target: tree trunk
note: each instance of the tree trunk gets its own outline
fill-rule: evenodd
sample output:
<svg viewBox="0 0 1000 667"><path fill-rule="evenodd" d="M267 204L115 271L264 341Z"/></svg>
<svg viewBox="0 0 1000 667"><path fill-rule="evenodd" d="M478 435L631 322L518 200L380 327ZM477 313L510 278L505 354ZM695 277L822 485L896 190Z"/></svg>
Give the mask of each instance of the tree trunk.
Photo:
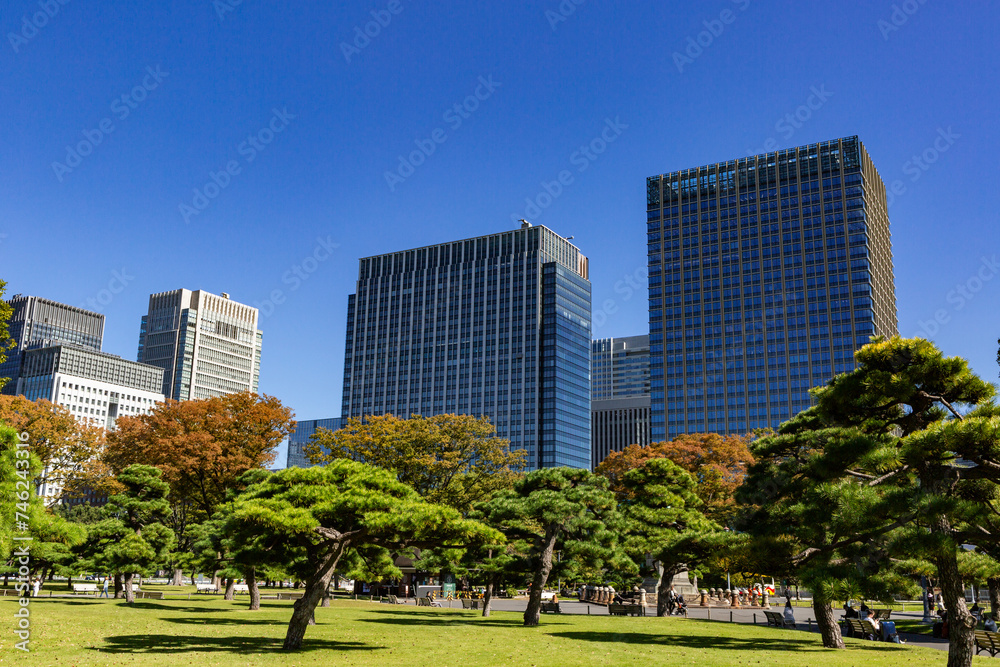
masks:
<svg viewBox="0 0 1000 667"><path fill-rule="evenodd" d="M235 590L235 577L228 577L225 579L226 585L224 599L230 601L234 600Z"/></svg>
<svg viewBox="0 0 1000 667"><path fill-rule="evenodd" d="M283 650L297 650L301 648L303 639L308 626L315 624L314 612L322 597L328 589L333 572L346 545L342 544L318 564L313 574L307 581L303 595L293 605L293 613L290 620L283 646Z"/></svg>
<svg viewBox="0 0 1000 667"><path fill-rule="evenodd" d="M115 573L114 578L114 599L120 599L124 596L123 575L120 573Z"/></svg>
<svg viewBox="0 0 1000 667"><path fill-rule="evenodd" d="M534 627L538 625L540 620L541 594L552 568L552 561L555 543L559 532L552 528L547 528L542 550L539 556L539 564L534 574L527 607L524 613L524 626Z"/></svg>
<svg viewBox="0 0 1000 667"><path fill-rule="evenodd" d="M173 572L173 578L171 584L173 586L183 586L183 569L179 568L175 568Z"/></svg>
<svg viewBox="0 0 1000 667"><path fill-rule="evenodd" d="M674 576L673 571L661 566L661 572L657 592L657 602L656 617L663 617L668 615L668 598L670 583Z"/></svg>
<svg viewBox="0 0 1000 667"><path fill-rule="evenodd" d="M193 570L190 577L191 581L191 586L196 586L196 574Z"/></svg>
<svg viewBox="0 0 1000 667"><path fill-rule="evenodd" d="M5 573L4 576L3 586L6 588L9 586L9 573Z"/></svg>
<svg viewBox="0 0 1000 667"><path fill-rule="evenodd" d="M246 578L249 590L250 601L249 610L260 610L260 593L258 583L256 576L256 568L251 566L246 570Z"/></svg>
<svg viewBox="0 0 1000 667"><path fill-rule="evenodd" d="M991 612L995 620L999 618L998 614L1000 614L1000 578L988 578L987 583L990 602Z"/></svg>
<svg viewBox="0 0 1000 667"><path fill-rule="evenodd" d="M73 578L70 574L67 578L67 590L72 590L73 582Z"/></svg>
<svg viewBox="0 0 1000 667"><path fill-rule="evenodd" d="M134 595L133 585L134 573L128 573L124 575L124 591L126 602L130 605L134 603L135 596Z"/></svg>
<svg viewBox="0 0 1000 667"><path fill-rule="evenodd" d="M491 606L496 577L496 575L492 574L487 578L483 600L482 617L488 617L491 615Z"/></svg>
<svg viewBox="0 0 1000 667"><path fill-rule="evenodd" d="M833 610L831 601L823 599L815 591L813 594L813 607L817 622L822 638L824 648L841 649L845 648L840 627L837 622Z"/></svg>
<svg viewBox="0 0 1000 667"><path fill-rule="evenodd" d="M949 630L949 647L947 667L970 667L974 654L974 642L976 622L975 617L969 612L965 602L964 587L958 566L956 550L945 547L935 560L939 578L939 583L946 610ZM946 518L940 517L932 525L931 531L941 536L950 534L950 524Z"/></svg>

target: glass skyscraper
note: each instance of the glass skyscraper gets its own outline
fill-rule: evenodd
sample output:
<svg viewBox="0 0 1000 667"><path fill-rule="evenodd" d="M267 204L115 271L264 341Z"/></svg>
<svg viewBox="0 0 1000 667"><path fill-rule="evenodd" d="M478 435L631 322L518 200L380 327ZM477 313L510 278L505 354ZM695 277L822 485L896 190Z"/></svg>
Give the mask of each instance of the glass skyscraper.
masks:
<svg viewBox="0 0 1000 667"><path fill-rule="evenodd" d="M35 296L25 296L18 294L7 301L14 309L9 325L9 331L16 346L6 352L7 360L0 365L0 378L9 378L1 392L12 395L16 393L24 353L32 349L61 344L74 344L97 352L101 351L105 319L104 315Z"/></svg>
<svg viewBox="0 0 1000 667"><path fill-rule="evenodd" d="M518 230L360 259L356 294L349 296L342 414L343 418L385 414L429 416L450 413L488 416L497 429L497 436L510 439L512 448L526 450L528 469L557 466L590 467L590 390L591 289L588 277L588 260L569 241L546 228L525 223Z"/></svg>
<svg viewBox="0 0 1000 667"><path fill-rule="evenodd" d="M612 451L620 451L632 444L643 446L650 445L650 340L648 335L600 339L592 342L592 465L595 469Z"/></svg>
<svg viewBox="0 0 1000 667"><path fill-rule="evenodd" d="M858 137L849 137L647 178L647 212L651 370L652 437L654 441L694 432L743 433L758 427L775 427L811 404L808 389L854 368L853 353L874 335L893 336L898 330L885 186Z"/></svg>
<svg viewBox="0 0 1000 667"><path fill-rule="evenodd" d="M313 465L308 459L303 448L310 443L311 436L320 428L336 431L342 427L344 421L340 418L327 418L314 420L303 420L297 421L295 429L288 437L287 462L287 467L309 467Z"/></svg>
<svg viewBox="0 0 1000 667"><path fill-rule="evenodd" d="M163 392L166 397L175 400L201 399L245 391L258 392L262 341L262 332L258 329L259 309L230 300L228 293L217 295L201 290L179 289L150 295L148 313L142 317L137 360L164 369Z"/></svg>

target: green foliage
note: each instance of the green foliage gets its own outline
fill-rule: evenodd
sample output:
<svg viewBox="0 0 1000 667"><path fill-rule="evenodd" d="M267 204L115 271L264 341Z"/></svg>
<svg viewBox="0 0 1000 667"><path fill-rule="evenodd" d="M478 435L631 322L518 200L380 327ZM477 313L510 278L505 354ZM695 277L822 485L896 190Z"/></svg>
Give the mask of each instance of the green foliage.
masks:
<svg viewBox="0 0 1000 667"><path fill-rule="evenodd" d="M699 569L724 548L729 540L728 534L703 514L704 503L696 493L697 482L691 475L669 459L650 459L642 465L627 472L622 479L623 490L629 499L622 509L625 519L626 533L625 548L635 561L642 562L649 553L659 562L666 579L688 570L700 575Z"/></svg>
<svg viewBox="0 0 1000 667"><path fill-rule="evenodd" d="M13 315L13 307L3 298L6 290L7 283L0 279L0 364L6 361L7 357L6 352L14 347L16 343L11 336L9 332L9 323ZM0 389L9 381L9 378L0 377Z"/></svg>
<svg viewBox="0 0 1000 667"><path fill-rule="evenodd" d="M155 467L135 464L126 468L117 478L124 491L112 497L103 509L105 520L91 526L87 538L80 551L90 569L124 574L147 573L165 564L170 551L175 545L174 532L161 523L171 509L168 501L169 485L161 479L161 472Z"/></svg>

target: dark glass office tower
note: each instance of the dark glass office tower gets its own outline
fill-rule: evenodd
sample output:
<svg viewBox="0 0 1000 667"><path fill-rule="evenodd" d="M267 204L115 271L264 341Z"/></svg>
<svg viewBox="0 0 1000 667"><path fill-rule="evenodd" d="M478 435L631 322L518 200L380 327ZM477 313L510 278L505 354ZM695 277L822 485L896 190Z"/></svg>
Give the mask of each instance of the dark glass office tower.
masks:
<svg viewBox="0 0 1000 667"><path fill-rule="evenodd" d="M360 259L356 294L349 296L342 414L344 418L391 413L400 416L452 413L488 416L497 428L498 436L510 439L513 448L526 450L528 468L564 466L590 467L590 377L591 295L587 259L567 240L544 227L525 224L518 230Z"/></svg>
<svg viewBox="0 0 1000 667"><path fill-rule="evenodd" d="M897 323L890 235L884 184L857 136L840 139L647 178L647 214L651 355L652 437L654 441L692 432L744 433L753 428L775 426L810 405L808 389L854 368L853 353L874 335L896 335Z"/></svg>
<svg viewBox="0 0 1000 667"><path fill-rule="evenodd" d="M7 360L0 365L0 378L9 378L1 393L12 395L16 393L23 355L28 350L62 344L72 344L97 352L101 352L104 323L104 315L35 296L16 295L7 301L14 308L8 330L17 346L7 352Z"/></svg>

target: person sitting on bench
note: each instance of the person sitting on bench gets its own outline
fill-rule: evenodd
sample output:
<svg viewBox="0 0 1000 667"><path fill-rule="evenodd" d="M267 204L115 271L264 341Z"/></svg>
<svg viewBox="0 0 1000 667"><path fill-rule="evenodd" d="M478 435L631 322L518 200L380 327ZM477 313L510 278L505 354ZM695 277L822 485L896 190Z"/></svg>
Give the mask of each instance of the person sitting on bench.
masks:
<svg viewBox="0 0 1000 667"><path fill-rule="evenodd" d="M795 620L794 611L790 599L788 599L784 608L783 613L784 622L791 625L795 626Z"/></svg>

